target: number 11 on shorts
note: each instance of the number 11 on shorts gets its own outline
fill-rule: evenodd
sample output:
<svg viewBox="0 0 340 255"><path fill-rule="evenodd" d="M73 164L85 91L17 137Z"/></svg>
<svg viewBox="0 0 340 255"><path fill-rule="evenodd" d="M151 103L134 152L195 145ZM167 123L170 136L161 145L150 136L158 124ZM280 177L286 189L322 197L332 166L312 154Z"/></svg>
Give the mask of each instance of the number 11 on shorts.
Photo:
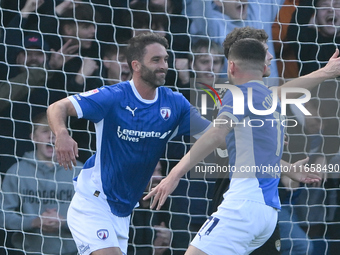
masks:
<svg viewBox="0 0 340 255"><path fill-rule="evenodd" d="M200 238L205 235L209 235L214 228L218 223L220 219L212 216L211 215L199 231L198 234Z"/></svg>

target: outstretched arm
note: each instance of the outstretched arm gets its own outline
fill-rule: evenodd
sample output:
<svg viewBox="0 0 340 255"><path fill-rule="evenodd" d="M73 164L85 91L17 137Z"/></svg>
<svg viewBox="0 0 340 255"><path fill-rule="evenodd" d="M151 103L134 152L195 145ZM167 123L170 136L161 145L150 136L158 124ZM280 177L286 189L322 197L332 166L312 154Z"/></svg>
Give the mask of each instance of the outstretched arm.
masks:
<svg viewBox="0 0 340 255"><path fill-rule="evenodd" d="M148 195L143 198L145 200L149 199L154 196L154 199L150 207L154 209L157 204L157 210L159 210L165 202L167 198L174 190L177 186L179 182L181 177L207 156L215 149L225 144L225 138L232 128L229 124L221 124L212 127L201 137L197 140L191 149L171 171L168 176L164 179L154 188L151 191ZM219 119L224 119L226 123L231 123L230 117L223 116Z"/></svg>
<svg viewBox="0 0 340 255"><path fill-rule="evenodd" d="M278 92L279 98L281 95L281 88L286 87L290 87L303 88L309 90L311 90L318 85L327 79L331 79L340 76L340 64L339 49L337 48L335 52L324 67L317 70L311 73L298 78L292 80L278 87ZM296 98L301 96L300 92L295 94L291 93L290 96Z"/></svg>
<svg viewBox="0 0 340 255"><path fill-rule="evenodd" d="M50 127L52 131L56 136L55 147L57 155L57 159L60 165L66 169L72 169L76 164L76 157L78 157L78 145L70 136L66 126L67 116L77 116L76 110L71 102L67 97L61 100L54 103L48 107L47 111L47 115Z"/></svg>

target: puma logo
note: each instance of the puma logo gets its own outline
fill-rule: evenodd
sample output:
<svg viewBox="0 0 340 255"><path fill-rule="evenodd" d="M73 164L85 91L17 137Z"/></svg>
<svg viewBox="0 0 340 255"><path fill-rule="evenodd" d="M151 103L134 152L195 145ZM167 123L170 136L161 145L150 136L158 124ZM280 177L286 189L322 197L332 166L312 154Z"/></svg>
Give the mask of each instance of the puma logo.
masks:
<svg viewBox="0 0 340 255"><path fill-rule="evenodd" d="M134 117L135 115L135 111L137 108L137 107L133 110L128 106L127 105L125 109L130 111L131 112Z"/></svg>

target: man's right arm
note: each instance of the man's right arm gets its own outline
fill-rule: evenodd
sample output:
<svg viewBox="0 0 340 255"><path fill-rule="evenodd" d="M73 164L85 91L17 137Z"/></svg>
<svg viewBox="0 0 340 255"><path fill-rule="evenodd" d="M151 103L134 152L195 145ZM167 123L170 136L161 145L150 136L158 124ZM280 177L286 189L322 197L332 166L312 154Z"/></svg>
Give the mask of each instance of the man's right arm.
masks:
<svg viewBox="0 0 340 255"><path fill-rule="evenodd" d="M78 157L78 146L76 142L70 136L67 128L66 123L68 116L77 116L76 109L68 98L65 98L61 100L54 103L48 107L47 111L47 115L49 124L52 131L56 136L55 145L56 152L59 165L63 166L66 170L71 169L76 165L76 157Z"/></svg>

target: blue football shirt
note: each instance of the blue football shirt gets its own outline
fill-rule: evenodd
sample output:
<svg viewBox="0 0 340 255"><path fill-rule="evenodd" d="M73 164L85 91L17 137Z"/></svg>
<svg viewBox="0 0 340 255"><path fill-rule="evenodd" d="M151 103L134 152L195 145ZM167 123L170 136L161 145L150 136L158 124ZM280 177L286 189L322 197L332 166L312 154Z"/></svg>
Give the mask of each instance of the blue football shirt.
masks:
<svg viewBox="0 0 340 255"><path fill-rule="evenodd" d="M275 208L280 209L280 203L278 195L278 185L280 177L280 162L283 148L284 132L284 127L281 122L285 119L281 115L281 109L279 99L277 104L276 109L273 113L266 115L256 115L249 110L248 101L248 88L252 88L252 104L256 110L267 110L271 108L273 101L273 93L261 81L250 81L252 82L237 86L242 92L244 96L244 114L236 115L233 114L233 94L228 90L223 99L222 106L218 115L227 115L234 123L238 123L226 137L226 142L228 151L231 176L231 182L229 190L224 195L225 200L245 199L260 202Z"/></svg>
<svg viewBox="0 0 340 255"><path fill-rule="evenodd" d="M96 153L86 161L83 169L77 179L76 191L85 196L92 196L97 191L107 202L113 214L121 217L128 216L141 198L144 191L158 161L165 151L166 143L173 137L179 135L199 134L207 129L210 122L203 118L199 114L181 94L172 91L165 87L158 87L154 100L145 100L139 94L132 80L114 85L103 87L69 97L77 112L78 118L85 118L95 123L96 135Z"/></svg>

